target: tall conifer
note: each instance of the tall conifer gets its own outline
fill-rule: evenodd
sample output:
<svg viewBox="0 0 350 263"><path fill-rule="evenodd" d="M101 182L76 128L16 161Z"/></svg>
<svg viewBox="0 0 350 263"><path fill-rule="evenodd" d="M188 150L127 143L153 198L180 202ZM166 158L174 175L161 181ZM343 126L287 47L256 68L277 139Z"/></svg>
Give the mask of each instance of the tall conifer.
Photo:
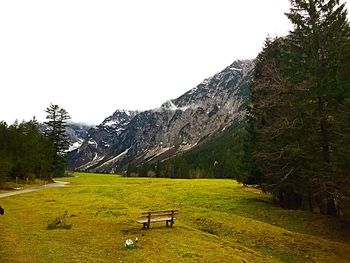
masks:
<svg viewBox="0 0 350 263"><path fill-rule="evenodd" d="M45 111L47 114L45 125L46 124L48 128L46 134L53 146L53 160L52 169L53 175L63 175L65 167L66 159L65 153L69 146L68 138L66 133L67 121L70 117L65 109L61 108L57 105L51 104Z"/></svg>
<svg viewBox="0 0 350 263"><path fill-rule="evenodd" d="M349 110L345 105L349 95L349 86L339 82L339 72L343 72L342 58L344 45L348 42L350 33L345 4L340 4L338 0L291 0L291 8L287 16L295 26L288 38L290 46L288 75L299 97L298 109L303 113L304 131L307 140L303 140L302 149L308 164L304 171L312 180L313 197L317 202L322 213L337 215L335 201L339 188L337 183L339 176L343 176L348 172L343 170L338 166L339 158L347 158L349 162L349 157L340 157L339 153L347 146L339 144L339 136L344 136L346 132L341 124L346 122L345 115L340 112L341 107L345 112Z"/></svg>

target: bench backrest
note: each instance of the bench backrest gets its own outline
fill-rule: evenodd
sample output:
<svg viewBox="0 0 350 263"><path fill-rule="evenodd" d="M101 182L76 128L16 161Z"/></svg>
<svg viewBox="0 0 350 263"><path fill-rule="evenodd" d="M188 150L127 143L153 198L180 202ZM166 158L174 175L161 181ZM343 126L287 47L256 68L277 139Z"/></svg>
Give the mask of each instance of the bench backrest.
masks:
<svg viewBox="0 0 350 263"><path fill-rule="evenodd" d="M157 210L159 211L154 211L142 212L142 216L145 217L155 217L168 216L172 216L172 217L177 214L178 214L179 211L177 210Z"/></svg>

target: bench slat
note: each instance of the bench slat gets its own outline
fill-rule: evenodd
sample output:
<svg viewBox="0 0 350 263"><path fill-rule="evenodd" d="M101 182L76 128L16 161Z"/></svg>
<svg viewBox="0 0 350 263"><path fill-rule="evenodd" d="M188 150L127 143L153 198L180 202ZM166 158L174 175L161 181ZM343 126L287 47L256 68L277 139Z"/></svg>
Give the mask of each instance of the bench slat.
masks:
<svg viewBox="0 0 350 263"><path fill-rule="evenodd" d="M164 213L152 214L151 212L150 216L151 214L151 218L155 217L168 216L176 215L179 213L175 213L176 212L172 213ZM143 215L141 216L142 218L147 217L150 215L148 214Z"/></svg>
<svg viewBox="0 0 350 263"><path fill-rule="evenodd" d="M158 222L169 221L177 219L175 218L172 219L171 217L169 218L164 218L156 219L152 219L150 220L151 224L153 222ZM138 220L137 222L141 224L149 223L148 222L148 220Z"/></svg>
<svg viewBox="0 0 350 263"><path fill-rule="evenodd" d="M163 213L170 213L174 212L175 213L180 211L178 210L160 210L156 211L152 211L146 212L142 212L143 215L148 215L150 212L152 216L152 214Z"/></svg>

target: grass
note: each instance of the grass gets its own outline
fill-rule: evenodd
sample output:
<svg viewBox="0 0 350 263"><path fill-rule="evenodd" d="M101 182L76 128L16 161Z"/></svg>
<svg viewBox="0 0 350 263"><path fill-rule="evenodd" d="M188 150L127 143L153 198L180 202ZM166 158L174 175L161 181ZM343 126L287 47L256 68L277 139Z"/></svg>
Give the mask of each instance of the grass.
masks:
<svg viewBox="0 0 350 263"><path fill-rule="evenodd" d="M136 178L124 178L116 176L78 173L78 177L62 179L71 183L69 187L50 189L0 199L0 205L5 208L5 215L0 218L0 262L350 262L350 230L339 226L335 219L302 211L293 211L283 210L272 204L270 197L255 189L246 188L232 180L183 180ZM166 228L164 223L153 224L149 230L142 230L142 226L136 223L142 211L179 208L180 212L173 228ZM68 225L72 225L71 229L46 229L53 219L61 217L64 213ZM138 237L137 249L127 250L124 246L125 239Z"/></svg>

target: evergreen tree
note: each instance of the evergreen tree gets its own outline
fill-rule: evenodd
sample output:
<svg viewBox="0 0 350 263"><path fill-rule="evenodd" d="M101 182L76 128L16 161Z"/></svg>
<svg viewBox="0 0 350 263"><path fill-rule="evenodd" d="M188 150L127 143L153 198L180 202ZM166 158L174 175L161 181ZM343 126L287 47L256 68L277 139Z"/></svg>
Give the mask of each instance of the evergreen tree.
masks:
<svg viewBox="0 0 350 263"><path fill-rule="evenodd" d="M4 122L0 122L0 183L1 183L7 180L10 174L10 172L12 168L12 164L10 150L9 140L8 127L6 123Z"/></svg>
<svg viewBox="0 0 350 263"><path fill-rule="evenodd" d="M53 162L52 163L52 173L56 176L61 175L64 173L66 161L66 152L69 146L68 138L66 133L67 121L70 117L65 109L61 108L57 105L51 104L45 111L47 115L45 124L48 126L48 130L46 131L46 135L51 143L53 147L52 158Z"/></svg>
<svg viewBox="0 0 350 263"><path fill-rule="evenodd" d="M349 142L345 139L349 134L344 125L348 120L349 104L349 79L344 79L340 81L339 74L344 71L343 56L347 57L345 45L349 42L350 33L345 4L340 4L338 0L291 0L291 9L287 16L295 26L288 39L290 46L288 75L299 94L299 101L297 108L303 112L304 131L309 140L304 140L303 154L308 157L309 166L306 173L311 180L313 195L321 211L326 214L337 214L335 203L338 187L337 181L339 177L349 176L349 171L342 168L337 164L350 161L349 156L344 154L344 149L349 149Z"/></svg>
<svg viewBox="0 0 350 263"><path fill-rule="evenodd" d="M265 191L270 192L278 198L282 206L288 208L299 208L302 206L303 196L307 190L305 187L307 178L301 176L303 168L303 153L300 147L303 134L301 117L296 106L297 102L293 88L284 74L284 54L286 47L286 41L283 39L277 39L273 40L267 39L264 50L258 57L255 70L255 79L251 88L252 96L251 100L252 104L249 114L249 127L252 132L248 139L255 139L247 145L255 147L252 149L247 149L254 164L249 166L252 170L245 180L259 183Z"/></svg>

